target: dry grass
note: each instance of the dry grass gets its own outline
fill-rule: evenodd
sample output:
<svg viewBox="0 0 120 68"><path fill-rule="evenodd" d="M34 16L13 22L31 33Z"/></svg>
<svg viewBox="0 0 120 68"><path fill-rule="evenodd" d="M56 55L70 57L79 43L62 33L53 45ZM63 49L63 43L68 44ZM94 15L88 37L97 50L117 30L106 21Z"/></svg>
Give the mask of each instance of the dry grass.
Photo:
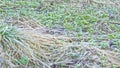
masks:
<svg viewBox="0 0 120 68"><path fill-rule="evenodd" d="M29 23L23 22L23 21L18 24L22 23L26 23L24 24L15 26L18 28L15 28L16 32L15 37L12 33L10 34L14 36L13 37L3 38L3 35L0 39L4 41L1 41L0 54L0 61L1 67L5 68L14 67L26 67L39 68L37 67L44 68L59 68L63 67L64 68L68 68L68 67L72 68L79 67L77 68L94 67L108 68L112 65L116 65L118 67L120 67L120 61L118 61L118 57L119 53L105 50L102 50L96 47L88 45L90 44L88 43L82 43L79 45L75 45L71 43L65 42L62 40L70 40L71 38L63 36L57 36L46 34L42 34L36 31L38 28L42 28L43 26L36 26L36 24L32 25ZM14 28L15 25L11 27L14 29ZM32 22L30 21L26 20L28 21L26 22ZM9 27L7 24L6 27ZM29 26L30 27L27 27L25 26ZM91 65L92 63L92 67ZM34 27L31 26L34 26ZM6 29L7 31L7 28ZM11 39L8 39L9 38ZM105 64L102 64L103 63Z"/></svg>

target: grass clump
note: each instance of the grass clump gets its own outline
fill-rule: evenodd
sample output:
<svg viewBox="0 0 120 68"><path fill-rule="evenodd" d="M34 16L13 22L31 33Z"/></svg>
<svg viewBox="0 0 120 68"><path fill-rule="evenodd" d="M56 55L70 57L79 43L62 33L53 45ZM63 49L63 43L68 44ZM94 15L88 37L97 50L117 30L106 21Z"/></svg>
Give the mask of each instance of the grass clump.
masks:
<svg viewBox="0 0 120 68"><path fill-rule="evenodd" d="M23 36L22 37L20 33L17 29L17 28L11 25L8 25L4 23L0 23L0 38L1 36L0 40L1 48L0 46L1 50L2 53L0 55L1 58L0 59L4 61L5 62L0 63L3 64L2 67L3 65L4 67L4 63L6 67L10 67L8 66L14 67L15 63L14 64L14 60L17 60L23 56L26 56L25 53L26 50L26 54L28 49L26 49L25 37L24 39ZM24 61L22 58L21 63L22 63L26 64L27 62L26 63L22 61Z"/></svg>
<svg viewBox="0 0 120 68"><path fill-rule="evenodd" d="M8 43L6 44L10 45L9 42L12 43L16 44L17 42L17 38L19 41L20 38L18 33L19 33L12 25L10 26L6 25L8 24L3 23L1 24L0 25L0 29L1 43L3 44L0 44L4 47L6 47L8 46L4 43ZM4 49L4 48L3 47L3 49Z"/></svg>

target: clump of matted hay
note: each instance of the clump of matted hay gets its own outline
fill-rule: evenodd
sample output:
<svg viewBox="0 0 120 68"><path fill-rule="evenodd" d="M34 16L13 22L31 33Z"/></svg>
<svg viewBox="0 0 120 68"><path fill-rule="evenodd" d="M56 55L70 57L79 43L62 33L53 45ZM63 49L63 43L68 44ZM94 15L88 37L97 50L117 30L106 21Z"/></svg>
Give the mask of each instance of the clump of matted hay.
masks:
<svg viewBox="0 0 120 68"><path fill-rule="evenodd" d="M36 68L74 68L80 68L99 67L101 68L106 67L110 68L112 64L113 65L116 65L118 68L120 63L118 60L117 61L119 53L114 52L110 51L102 50L98 48L90 46L89 44L85 44L81 43L80 45L68 44L65 42L64 41L64 40L68 40L72 38L70 38L62 36L60 37L47 34L42 34L36 31L37 28L41 28L41 26L36 26L33 28L34 27L30 27L34 25L35 24L31 25L29 23L27 24L23 24L15 26L4 24L0 24L0 38L1 42L0 53L0 67L9 68L20 67L24 67L29 68L27 67ZM26 22L21 22L24 23ZM29 27L26 26L28 25Z"/></svg>
<svg viewBox="0 0 120 68"><path fill-rule="evenodd" d="M0 23L0 39L1 43L0 41L1 46L0 49L1 47L0 62L2 67L8 67L6 68L13 67L30 67L28 66L37 67L43 66L46 65L44 66L48 65L42 60L45 60L45 53L49 52L49 47L52 47L49 45L60 45L62 44L63 46L62 42L56 41L57 40L53 37L47 36L37 33L36 34L34 30L29 30L29 27L28 29L15 27L14 26L3 23Z"/></svg>

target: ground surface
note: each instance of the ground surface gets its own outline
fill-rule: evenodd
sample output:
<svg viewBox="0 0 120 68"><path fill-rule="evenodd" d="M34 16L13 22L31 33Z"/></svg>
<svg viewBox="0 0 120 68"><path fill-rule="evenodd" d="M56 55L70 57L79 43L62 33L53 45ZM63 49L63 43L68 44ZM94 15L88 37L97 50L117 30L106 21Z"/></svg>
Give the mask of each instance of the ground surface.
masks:
<svg viewBox="0 0 120 68"><path fill-rule="evenodd" d="M0 3L0 37L1 43L0 52L0 61L1 67L5 68L16 67L20 67L41 68L119 68L120 66L120 12L120 1L118 0L111 1L111 0L102 1L96 0L88 0L84 1L80 0L68 0L70 1L64 0L43 0L39 1L35 0L1 0Z"/></svg>

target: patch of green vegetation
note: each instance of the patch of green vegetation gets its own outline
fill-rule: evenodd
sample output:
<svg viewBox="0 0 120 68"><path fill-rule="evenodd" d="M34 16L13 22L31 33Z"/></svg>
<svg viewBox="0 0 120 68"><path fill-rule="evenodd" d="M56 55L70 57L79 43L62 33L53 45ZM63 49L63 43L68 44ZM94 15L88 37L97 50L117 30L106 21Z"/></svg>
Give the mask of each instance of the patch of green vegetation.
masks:
<svg viewBox="0 0 120 68"><path fill-rule="evenodd" d="M114 65L111 65L111 68L118 68Z"/></svg>
<svg viewBox="0 0 120 68"><path fill-rule="evenodd" d="M94 23L98 21L98 20L95 16L88 14L84 14L88 12L89 11L85 10L84 13L80 12L80 10L76 8L76 9L71 8L73 7L67 7L69 6L63 7L58 6L55 8L56 9L51 12L44 13L41 17L41 22L46 25L50 27L51 27L51 26L51 22L53 27L55 24L58 24L64 27L69 30L80 31L77 29L81 28L87 30L89 30L90 27L93 26ZM50 22L50 25L47 24L49 24Z"/></svg>
<svg viewBox="0 0 120 68"><path fill-rule="evenodd" d="M100 45L101 49L103 49L107 48L109 44L105 41L106 42L101 42Z"/></svg>
<svg viewBox="0 0 120 68"><path fill-rule="evenodd" d="M101 56L101 64L104 68L105 67L107 63L106 62L106 57L105 56Z"/></svg>
<svg viewBox="0 0 120 68"><path fill-rule="evenodd" d="M28 58L26 57L22 57L18 60L21 64L25 64L24 65L28 63Z"/></svg>
<svg viewBox="0 0 120 68"><path fill-rule="evenodd" d="M60 27L64 27L68 30L71 30L81 32L81 30L84 32L94 33L94 27L93 27L95 23L98 23L99 26L99 21L103 21L102 22L111 20L110 17L111 19L110 15L112 14L113 15L118 13L118 11L119 7L118 6L116 10L116 8L112 8L108 6L104 7L99 7L99 8L93 5L92 6L90 5L86 5L85 9L81 10L81 9L74 6L73 7L68 4L69 5L60 3L53 2L53 4L51 4L52 2L53 1L49 2L44 2L44 0L42 1L26 1L28 0L22 1L17 1L13 2L10 0L8 1L4 0L3 2L2 0L0 11L3 15L0 16L4 16L3 17L10 14L16 13L20 16L25 16L30 18L34 18L38 20L41 23L49 27L53 27L54 26L58 27L62 26ZM118 29L120 26L112 24L110 24L110 27L111 29L119 31L120 29ZM114 21L119 21L115 18L113 18ZM67 1L63 1L66 2L67 4ZM9 11L8 9L9 7ZM13 16L15 16L14 14ZM56 26L57 24L58 26ZM12 15L11 16L12 18Z"/></svg>

